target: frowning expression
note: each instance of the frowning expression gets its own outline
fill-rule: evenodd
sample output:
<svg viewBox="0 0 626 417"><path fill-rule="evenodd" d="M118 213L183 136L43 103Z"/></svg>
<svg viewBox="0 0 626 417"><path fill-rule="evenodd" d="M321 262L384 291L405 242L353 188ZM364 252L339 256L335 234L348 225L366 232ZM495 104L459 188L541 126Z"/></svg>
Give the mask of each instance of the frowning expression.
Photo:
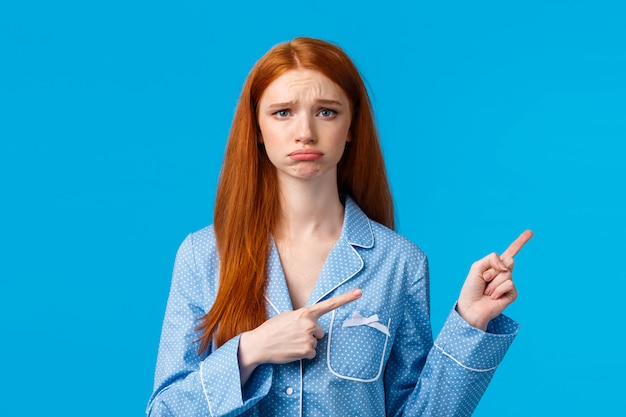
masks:
<svg viewBox="0 0 626 417"><path fill-rule="evenodd" d="M350 139L349 133L351 118L350 101L339 86L318 71L305 69L289 70L275 79L264 91L258 106L258 120L261 132L260 141L264 144L268 157L276 168L280 179L285 176L303 179L327 177L336 181L336 171L337 165L343 154L346 144Z"/></svg>

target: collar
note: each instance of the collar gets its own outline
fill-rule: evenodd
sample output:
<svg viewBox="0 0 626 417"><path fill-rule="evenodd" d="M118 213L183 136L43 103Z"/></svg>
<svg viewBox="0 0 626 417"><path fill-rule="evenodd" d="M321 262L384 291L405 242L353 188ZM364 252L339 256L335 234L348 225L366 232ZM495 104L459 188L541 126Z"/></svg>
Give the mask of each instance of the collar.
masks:
<svg viewBox="0 0 626 417"><path fill-rule="evenodd" d="M352 245L364 248L371 248L374 244L374 238L370 220L351 197L347 196L345 204L344 221L342 232L342 236L346 236L347 242Z"/></svg>
<svg viewBox="0 0 626 417"><path fill-rule="evenodd" d="M374 246L374 238L370 220L350 197L347 197L345 202L344 219L341 236L328 255L317 282L306 304L312 305L326 298L340 286L346 283L363 268L364 264L362 259L355 247L370 248ZM270 317L285 311L293 309L286 282L276 245L272 241L270 254L267 267L268 277L268 285L266 293L266 299L269 305L268 313ZM347 286L344 292L352 289Z"/></svg>

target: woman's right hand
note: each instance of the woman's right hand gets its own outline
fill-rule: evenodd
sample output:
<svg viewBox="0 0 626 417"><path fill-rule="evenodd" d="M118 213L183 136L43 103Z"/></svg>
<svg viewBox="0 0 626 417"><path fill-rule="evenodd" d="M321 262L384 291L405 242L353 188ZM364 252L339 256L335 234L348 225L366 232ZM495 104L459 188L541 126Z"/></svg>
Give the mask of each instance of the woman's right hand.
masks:
<svg viewBox="0 0 626 417"><path fill-rule="evenodd" d="M259 364L266 363L283 364L302 359L313 359L316 355L317 340L323 338L325 334L324 330L318 323L319 318L323 315L361 297L362 291L357 289L348 292L321 302L292 311L287 311L268 320L255 329L241 334L238 353L242 387L246 382L253 371Z"/></svg>

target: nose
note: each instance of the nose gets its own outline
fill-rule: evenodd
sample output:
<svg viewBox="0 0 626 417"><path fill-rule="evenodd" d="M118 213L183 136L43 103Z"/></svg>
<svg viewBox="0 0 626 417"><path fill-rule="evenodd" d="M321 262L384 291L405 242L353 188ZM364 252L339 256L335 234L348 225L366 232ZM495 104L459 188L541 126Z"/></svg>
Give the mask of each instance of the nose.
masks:
<svg viewBox="0 0 626 417"><path fill-rule="evenodd" d="M304 115L298 120L296 136L296 141L300 143L315 143L317 139L316 140L315 124L312 116Z"/></svg>

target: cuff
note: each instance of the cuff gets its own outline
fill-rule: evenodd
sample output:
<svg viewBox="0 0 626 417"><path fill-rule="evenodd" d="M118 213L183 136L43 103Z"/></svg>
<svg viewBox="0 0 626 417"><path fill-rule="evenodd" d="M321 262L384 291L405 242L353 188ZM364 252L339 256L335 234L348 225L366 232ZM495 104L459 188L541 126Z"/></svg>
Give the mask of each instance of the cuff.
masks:
<svg viewBox="0 0 626 417"><path fill-rule="evenodd" d="M486 332L471 326L453 309L435 342L436 347L462 367L475 371L482 372L494 370L499 364L513 341L519 329L519 324L504 315L500 315L489 323Z"/></svg>
<svg viewBox="0 0 626 417"><path fill-rule="evenodd" d="M242 412L253 406L268 394L271 386L273 371L271 364L263 364L256 368L242 391L238 358L239 335L225 344L211 353L200 365L200 375L202 386L209 408L211 415L225 415L236 410Z"/></svg>

